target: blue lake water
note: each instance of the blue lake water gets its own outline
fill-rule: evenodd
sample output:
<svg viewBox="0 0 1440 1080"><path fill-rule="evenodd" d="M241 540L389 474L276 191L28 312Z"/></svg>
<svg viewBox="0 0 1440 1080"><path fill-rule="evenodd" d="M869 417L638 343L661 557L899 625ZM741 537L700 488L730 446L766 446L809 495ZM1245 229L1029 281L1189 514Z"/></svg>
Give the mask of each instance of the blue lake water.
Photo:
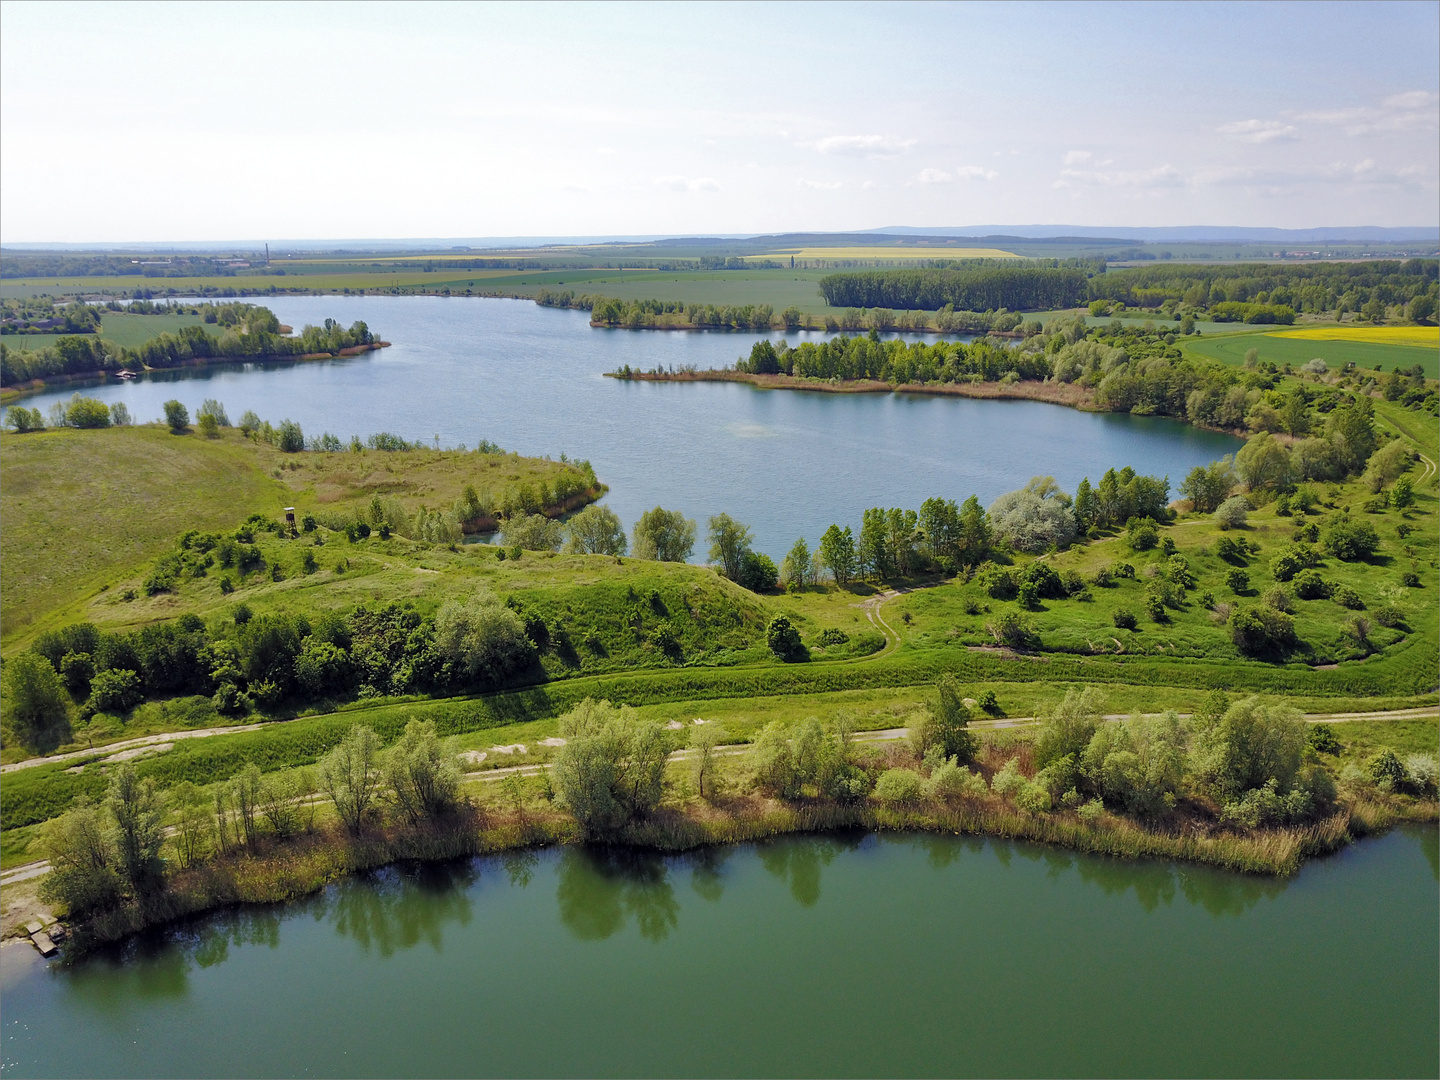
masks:
<svg viewBox="0 0 1440 1080"><path fill-rule="evenodd" d="M115 380L84 391L107 401L124 401L137 421L156 420L166 399L180 398L193 412L206 397L222 400L233 422L248 408L272 422L293 418L312 436L327 430L345 439L382 430L447 446L491 441L524 454L588 458L611 491L606 501L628 525L654 505L681 510L700 523L723 510L752 527L758 548L778 559L800 535L814 545L829 523L858 526L863 509L876 505L916 508L930 496L988 501L1040 474L1051 474L1070 492L1081 478L1128 464L1178 483L1190 468L1236 451L1239 440L1162 419L1087 413L1043 403L900 395L843 395L760 390L737 384L668 384L628 382L602 377L620 367L722 366L749 352L758 333L593 330L584 312L540 308L531 302L470 298L321 296L262 299L288 325L363 319L393 347L355 358L329 362L235 366L161 373L123 384ZM43 411L76 388L67 387L26 400Z"/></svg>
<svg viewBox="0 0 1440 1080"><path fill-rule="evenodd" d="M1440 911L1434 826L1364 841L1285 880L1242 876L1202 867L1104 858L1002 841L918 835L796 837L672 858L614 848L567 848L437 866L399 867L342 882L295 906L237 910L170 929L69 969L43 962L27 945L0 949L0 1074L7 1076L1435 1076L1440 1064Z"/></svg>

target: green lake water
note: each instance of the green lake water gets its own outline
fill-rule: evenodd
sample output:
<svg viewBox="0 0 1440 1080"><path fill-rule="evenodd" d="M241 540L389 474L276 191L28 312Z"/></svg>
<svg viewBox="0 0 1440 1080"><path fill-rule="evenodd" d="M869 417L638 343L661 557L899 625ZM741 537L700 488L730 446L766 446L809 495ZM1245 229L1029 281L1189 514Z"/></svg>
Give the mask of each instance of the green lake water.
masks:
<svg viewBox="0 0 1440 1080"><path fill-rule="evenodd" d="M298 905L228 912L164 932L67 969L19 945L0 950L4 1076L926 1075L1433 1076L1440 1070L1440 859L1435 828L1409 828L1361 843L1282 882L1166 863L1114 861L1019 843L919 835L800 837L670 858L619 850L570 849L391 870L341 883Z"/></svg>

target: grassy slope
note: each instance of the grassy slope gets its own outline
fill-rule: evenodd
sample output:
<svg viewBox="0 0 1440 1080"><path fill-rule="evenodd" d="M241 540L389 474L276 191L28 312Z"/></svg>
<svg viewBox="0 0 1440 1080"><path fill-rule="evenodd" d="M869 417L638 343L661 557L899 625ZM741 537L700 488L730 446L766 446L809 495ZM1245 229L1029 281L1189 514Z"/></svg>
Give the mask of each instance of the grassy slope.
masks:
<svg viewBox="0 0 1440 1080"><path fill-rule="evenodd" d="M0 580L0 631L8 640L25 626L114 582L117 576L165 550L178 534L190 528L216 529L231 527L251 510L282 504L284 488L255 465L253 450L239 439L176 438L156 426L88 431L64 429L26 436L0 435Z"/></svg>
<svg viewBox="0 0 1440 1080"><path fill-rule="evenodd" d="M120 585L139 583L150 560L171 547L178 535L192 528L207 531L229 530L254 511L276 516L285 505L341 511L367 504L375 493L396 497L413 513L422 503L433 509L449 507L467 484L498 496L505 488L553 477L565 467L556 462L505 455L430 451L287 455L228 430L212 441L193 434L177 438L158 426L87 430L63 429L22 436L0 434L0 597L0 628L7 653L47 626L81 617L93 603L103 619L107 604L119 604ZM168 595L134 605L142 621L180 612ZM204 582L217 591L214 576Z"/></svg>

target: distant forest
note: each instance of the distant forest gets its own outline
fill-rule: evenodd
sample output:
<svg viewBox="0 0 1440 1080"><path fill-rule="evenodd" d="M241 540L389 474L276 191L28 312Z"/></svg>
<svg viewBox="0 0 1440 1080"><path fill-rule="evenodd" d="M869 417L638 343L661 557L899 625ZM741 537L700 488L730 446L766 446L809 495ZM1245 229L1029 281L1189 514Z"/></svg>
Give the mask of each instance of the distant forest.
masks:
<svg viewBox="0 0 1440 1080"><path fill-rule="evenodd" d="M978 311L1009 310L1042 310L1074 307L1089 300L1086 273L1075 269L1022 268L985 268L977 269L905 269L834 274L821 279L818 287L830 307L850 307L937 310L949 305L958 310Z"/></svg>

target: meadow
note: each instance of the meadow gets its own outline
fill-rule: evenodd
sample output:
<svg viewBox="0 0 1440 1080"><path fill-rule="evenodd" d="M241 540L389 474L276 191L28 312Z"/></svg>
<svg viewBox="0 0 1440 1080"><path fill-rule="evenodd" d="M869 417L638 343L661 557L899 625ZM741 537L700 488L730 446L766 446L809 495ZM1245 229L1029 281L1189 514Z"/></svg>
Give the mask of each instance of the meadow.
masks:
<svg viewBox="0 0 1440 1080"><path fill-rule="evenodd" d="M1396 367L1406 370L1417 364L1421 365L1427 378L1433 379L1440 375L1440 349L1411 344L1398 344L1366 338L1354 340L1355 332L1343 327L1333 328L1346 336L1312 336L1333 329L1329 327L1313 327L1295 331L1275 332L1253 329L1243 332L1213 336L1207 335L1179 339L1185 352L1236 366L1243 365L1245 353L1252 348L1257 349L1259 361L1299 367L1315 358L1324 359L1332 369L1353 362L1362 369L1373 370L1378 364L1386 373ZM1397 327L1382 330L1422 330L1426 329Z"/></svg>
<svg viewBox="0 0 1440 1080"><path fill-rule="evenodd" d="M233 529L252 512L277 517L284 506L351 517L378 496L397 499L413 515L422 505L447 510L468 486L497 500L507 492L552 481L568 468L564 463L508 455L439 451L285 454L264 442L245 438L237 429L223 429L219 437L175 436L161 426L141 425L97 430L58 429L22 436L3 434L4 482L0 487L0 598L0 629L7 651L68 614L76 603L100 603L116 598L137 569L173 546L178 536L191 528L210 533ZM144 601L127 623L164 616L164 600L152 611Z"/></svg>

